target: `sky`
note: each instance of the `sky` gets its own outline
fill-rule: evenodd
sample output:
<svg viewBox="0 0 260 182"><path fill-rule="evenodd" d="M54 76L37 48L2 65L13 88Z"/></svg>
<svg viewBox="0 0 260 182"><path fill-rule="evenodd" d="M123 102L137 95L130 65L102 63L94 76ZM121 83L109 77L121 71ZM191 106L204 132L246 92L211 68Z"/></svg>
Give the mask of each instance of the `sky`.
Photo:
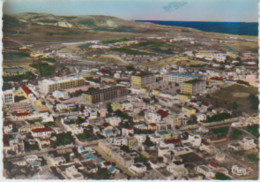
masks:
<svg viewBox="0 0 260 182"><path fill-rule="evenodd" d="M5 0L4 2L3 9L4 13L13 14L27 12L50 13L58 15L108 15L133 20L156 20L179 21L209 21L232 22L258 22L258 0Z"/></svg>

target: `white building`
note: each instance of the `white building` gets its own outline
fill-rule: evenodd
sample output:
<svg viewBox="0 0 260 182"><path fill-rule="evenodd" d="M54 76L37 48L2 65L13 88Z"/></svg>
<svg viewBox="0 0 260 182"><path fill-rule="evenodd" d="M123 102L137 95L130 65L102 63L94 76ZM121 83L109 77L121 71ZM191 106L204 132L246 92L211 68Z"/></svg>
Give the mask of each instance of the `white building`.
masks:
<svg viewBox="0 0 260 182"><path fill-rule="evenodd" d="M145 173L147 170L147 168L144 164L140 163L134 163L136 164L132 164L130 167L130 169L139 174L141 173Z"/></svg>
<svg viewBox="0 0 260 182"><path fill-rule="evenodd" d="M77 168L73 165L74 166L70 166L66 168L64 172L65 174L68 178L68 179L72 179L76 180L75 179L77 180L84 179L84 176L79 172Z"/></svg>
<svg viewBox="0 0 260 182"><path fill-rule="evenodd" d="M33 137L37 137L44 138L50 137L53 132L54 132L52 128L48 127L44 127L46 128L37 128L32 130L32 132L31 132Z"/></svg>
<svg viewBox="0 0 260 182"><path fill-rule="evenodd" d="M193 134L189 134L188 139L184 141L183 139L182 142L185 143L189 143L194 147L199 147L202 141L202 139L200 135Z"/></svg>
<svg viewBox="0 0 260 182"><path fill-rule="evenodd" d="M133 128L127 127L126 128L122 128L122 136L129 136L130 134L134 134L134 132Z"/></svg>
<svg viewBox="0 0 260 182"><path fill-rule="evenodd" d="M63 91L55 90L52 94L54 97L60 99L60 98L65 99L69 99L69 97L68 92Z"/></svg>
<svg viewBox="0 0 260 182"><path fill-rule="evenodd" d="M170 163L169 163L166 168L167 168L168 171L172 173L175 177L180 178L184 177L184 176L188 175L188 171L184 166L184 164L178 161Z"/></svg>
<svg viewBox="0 0 260 182"><path fill-rule="evenodd" d="M153 123L159 123L161 120L161 115L157 114L158 113L150 112L149 111L145 113L145 118L148 123L148 124Z"/></svg>
<svg viewBox="0 0 260 182"><path fill-rule="evenodd" d="M211 179L215 177L215 174L208 166L204 165L199 165L201 166L197 166L195 169L198 173L203 174L207 179Z"/></svg>
<svg viewBox="0 0 260 182"><path fill-rule="evenodd" d="M3 91L3 102L6 104L10 103L14 103L14 88L12 89L10 89Z"/></svg>
<svg viewBox="0 0 260 182"><path fill-rule="evenodd" d="M245 150L249 150L257 147L257 144L255 143L253 138L248 137L244 137L243 140L242 140L238 142L243 149Z"/></svg>
<svg viewBox="0 0 260 182"><path fill-rule="evenodd" d="M44 94L50 93L56 90L62 90L66 89L73 88L85 85L86 84L86 80L82 77L74 76L70 76L72 77L56 77L53 79L48 79L50 80L45 79L41 81L39 81L38 86L41 93Z"/></svg>
<svg viewBox="0 0 260 182"><path fill-rule="evenodd" d="M119 117L113 116L115 117L110 117L105 119L107 123L108 123L112 126L119 126L119 125L121 122L121 118Z"/></svg>

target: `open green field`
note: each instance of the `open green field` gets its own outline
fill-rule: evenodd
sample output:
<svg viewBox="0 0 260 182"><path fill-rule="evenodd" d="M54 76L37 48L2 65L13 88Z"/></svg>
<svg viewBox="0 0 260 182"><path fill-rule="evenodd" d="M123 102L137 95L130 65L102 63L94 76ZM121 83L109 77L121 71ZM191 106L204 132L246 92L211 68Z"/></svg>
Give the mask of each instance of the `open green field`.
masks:
<svg viewBox="0 0 260 182"><path fill-rule="evenodd" d="M215 128L211 130L213 135L216 137L220 137L227 136L227 135L229 128L230 127L223 127L219 128Z"/></svg>
<svg viewBox="0 0 260 182"><path fill-rule="evenodd" d="M248 126L246 129L246 130L257 138L259 137L259 125L251 125L253 126Z"/></svg>
<svg viewBox="0 0 260 182"><path fill-rule="evenodd" d="M22 52L4 52L3 55L4 60L10 60L25 59L30 58L30 55L28 53Z"/></svg>
<svg viewBox="0 0 260 182"><path fill-rule="evenodd" d="M55 71L55 66L50 66L49 64L45 63L39 63L37 64L31 64L31 67L38 69L39 72L41 76L47 76L52 75Z"/></svg>

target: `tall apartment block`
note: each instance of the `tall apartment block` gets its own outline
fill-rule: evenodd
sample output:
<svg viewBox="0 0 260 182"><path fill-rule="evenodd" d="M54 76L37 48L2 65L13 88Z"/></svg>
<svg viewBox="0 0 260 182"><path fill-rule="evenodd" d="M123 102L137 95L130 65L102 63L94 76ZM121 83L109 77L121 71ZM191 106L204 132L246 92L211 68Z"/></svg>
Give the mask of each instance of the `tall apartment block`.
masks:
<svg viewBox="0 0 260 182"><path fill-rule="evenodd" d="M96 103L103 102L114 99L122 97L128 95L128 91L129 92L127 88L122 86L114 86L112 87L111 87L103 89L92 90L87 92L86 94L82 94L82 100L85 102L94 104Z"/></svg>
<svg viewBox="0 0 260 182"><path fill-rule="evenodd" d="M193 80L194 79L198 79L202 78L202 76L193 74L179 73L167 73L169 74L165 74L163 78L164 81L168 81L172 82L181 83L185 81Z"/></svg>
<svg viewBox="0 0 260 182"><path fill-rule="evenodd" d="M14 103L14 89L10 89L6 90L3 90L3 103L9 104L7 103Z"/></svg>
<svg viewBox="0 0 260 182"><path fill-rule="evenodd" d="M133 88L142 88L148 85L149 84L156 82L156 78L155 75L151 74L139 74L141 75L132 76L131 79L131 83Z"/></svg>
<svg viewBox="0 0 260 182"><path fill-rule="evenodd" d="M45 79L41 81L39 81L39 86L40 92L42 92L44 94L50 93L56 90L61 90L78 87L81 86L86 85L87 81L82 77L79 77L74 76L70 77L50 79L49 80Z"/></svg>
<svg viewBox="0 0 260 182"><path fill-rule="evenodd" d="M192 80L186 81L181 84L181 93L183 94L194 95L202 93L204 90L205 92L206 86L206 82L205 80L196 79Z"/></svg>

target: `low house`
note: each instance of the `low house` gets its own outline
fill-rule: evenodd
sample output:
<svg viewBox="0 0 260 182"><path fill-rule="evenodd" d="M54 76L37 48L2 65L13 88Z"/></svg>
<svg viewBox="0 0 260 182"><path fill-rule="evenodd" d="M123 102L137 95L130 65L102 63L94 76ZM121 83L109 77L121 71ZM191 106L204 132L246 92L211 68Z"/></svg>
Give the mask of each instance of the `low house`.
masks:
<svg viewBox="0 0 260 182"><path fill-rule="evenodd" d="M189 134L188 139L186 140L182 140L182 143L189 143L194 147L199 147L202 141L202 139L200 135L193 134Z"/></svg>
<svg viewBox="0 0 260 182"><path fill-rule="evenodd" d="M44 127L46 128L37 128L32 130L31 132L33 137L37 137L46 138L50 137L53 132L54 134L54 130L53 129L49 127Z"/></svg>
<svg viewBox="0 0 260 182"><path fill-rule="evenodd" d="M149 160L148 162L150 165L152 169L156 169L161 168L166 166L166 164L165 163L153 160Z"/></svg>
<svg viewBox="0 0 260 182"><path fill-rule="evenodd" d="M70 166L65 169L64 173L68 180L69 179L75 179L73 180L77 179L76 180L84 179L84 176L79 172L77 168L73 165L74 166Z"/></svg>
<svg viewBox="0 0 260 182"><path fill-rule="evenodd" d="M112 126L118 126L121 122L121 118L119 117L108 117L110 118L106 118L106 122L110 124Z"/></svg>
<svg viewBox="0 0 260 182"><path fill-rule="evenodd" d="M195 169L198 173L203 174L207 179L211 179L215 177L215 173L210 169L211 168L205 165L199 165L201 166L197 166Z"/></svg>
<svg viewBox="0 0 260 182"><path fill-rule="evenodd" d="M141 173L145 173L147 170L147 168L144 164L140 163L135 163L131 165L129 169L139 174Z"/></svg>
<svg viewBox="0 0 260 182"><path fill-rule="evenodd" d="M133 128L129 127L124 127L126 128L122 128L122 136L129 136L130 134L134 134L134 132Z"/></svg>
<svg viewBox="0 0 260 182"><path fill-rule="evenodd" d="M178 161L170 163L169 163L166 168L167 168L168 171L172 173L175 177L180 178L184 177L184 176L188 175L188 170L185 168L183 163Z"/></svg>
<svg viewBox="0 0 260 182"><path fill-rule="evenodd" d="M249 150L257 147L257 144L255 143L253 138L248 137L244 137L243 140L239 141L238 143L240 144L241 148L243 148L245 150Z"/></svg>

